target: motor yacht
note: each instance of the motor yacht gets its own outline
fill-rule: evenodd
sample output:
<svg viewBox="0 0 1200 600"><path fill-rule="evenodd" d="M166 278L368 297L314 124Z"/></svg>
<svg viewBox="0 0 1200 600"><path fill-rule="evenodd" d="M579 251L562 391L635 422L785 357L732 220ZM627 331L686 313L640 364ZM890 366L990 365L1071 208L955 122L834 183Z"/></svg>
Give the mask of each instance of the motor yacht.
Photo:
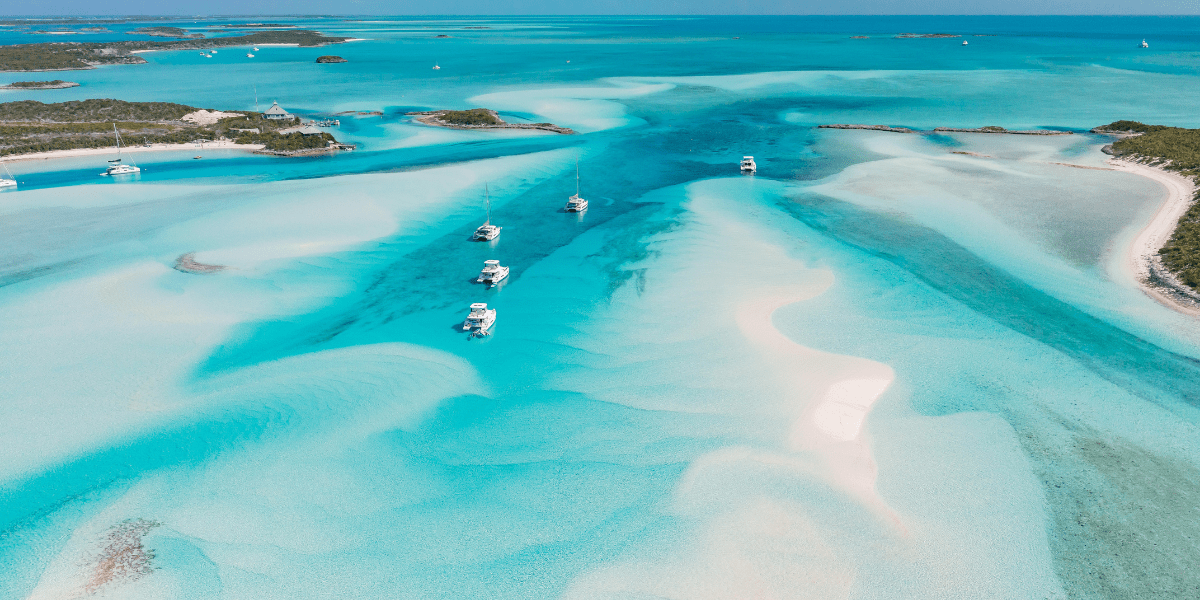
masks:
<svg viewBox="0 0 1200 600"><path fill-rule="evenodd" d="M247 53L245 57L252 58L256 56L252 53Z"/></svg>
<svg viewBox="0 0 1200 600"><path fill-rule="evenodd" d="M463 331L469 331L472 335L483 336L489 335L491 329L495 323L497 310L493 309L488 309L486 303L474 303L470 305L470 311L462 326Z"/></svg>
<svg viewBox="0 0 1200 600"><path fill-rule="evenodd" d="M745 173L745 172L754 173L756 172L756 164L752 156L744 156L740 164L740 170Z"/></svg>
<svg viewBox="0 0 1200 600"><path fill-rule="evenodd" d="M576 194L570 197L565 207L566 212L583 212L587 210L588 206L588 201L580 197L579 184L579 173L578 160L577 162L577 187Z"/></svg>
<svg viewBox="0 0 1200 600"><path fill-rule="evenodd" d="M127 165L122 162L121 151L121 138L114 122L113 126L118 150L118 158L108 161L110 164L102 175L120 175L140 172L141 169L135 165Z"/></svg>
<svg viewBox="0 0 1200 600"><path fill-rule="evenodd" d="M252 50L256 52L260 50L259 49L258 47L253 47Z"/></svg>
<svg viewBox="0 0 1200 600"><path fill-rule="evenodd" d="M435 66L431 68L434 70L440 70L441 67L435 62Z"/></svg>
<svg viewBox="0 0 1200 600"><path fill-rule="evenodd" d="M483 283L491 286L497 284L509 276L510 267L500 265L498 260L486 260L483 268L476 281L478 283Z"/></svg>
<svg viewBox="0 0 1200 600"><path fill-rule="evenodd" d="M485 183L485 199L487 215L487 219L484 224L478 227L471 238L476 241L490 241L495 239L500 235L501 227L490 224L490 197Z"/></svg>
<svg viewBox="0 0 1200 600"><path fill-rule="evenodd" d="M968 42L969 41L964 40L961 45L965 46L969 45Z"/></svg>
<svg viewBox="0 0 1200 600"><path fill-rule="evenodd" d="M1148 44L1146 40L1144 38L1140 45L1141 48L1148 48Z"/></svg>

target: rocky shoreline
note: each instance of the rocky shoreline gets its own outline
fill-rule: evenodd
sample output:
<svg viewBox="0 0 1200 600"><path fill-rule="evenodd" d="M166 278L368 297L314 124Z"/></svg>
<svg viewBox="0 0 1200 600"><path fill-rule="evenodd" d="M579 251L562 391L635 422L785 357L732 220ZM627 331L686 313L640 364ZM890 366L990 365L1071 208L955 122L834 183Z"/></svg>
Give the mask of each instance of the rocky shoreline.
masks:
<svg viewBox="0 0 1200 600"><path fill-rule="evenodd" d="M515 124L505 122L498 117L496 111L488 110L495 122L486 124L462 124L445 121L441 117L446 113L456 111L444 110L437 110L433 111L419 111L404 113L408 116L414 116L416 121L427 125L467 130L490 129L513 129L540 130L563 134L576 134L574 130L549 123Z"/></svg>

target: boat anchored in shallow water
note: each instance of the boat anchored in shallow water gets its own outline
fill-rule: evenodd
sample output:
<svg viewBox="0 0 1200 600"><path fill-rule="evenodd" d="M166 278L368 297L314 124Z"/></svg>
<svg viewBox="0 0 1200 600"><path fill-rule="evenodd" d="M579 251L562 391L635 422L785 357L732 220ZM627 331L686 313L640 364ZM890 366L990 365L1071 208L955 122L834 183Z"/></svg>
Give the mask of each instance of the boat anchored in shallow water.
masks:
<svg viewBox="0 0 1200 600"><path fill-rule="evenodd" d="M463 324L463 330L471 332L472 335L481 336L490 335L492 326L494 325L496 318L496 309L488 309L486 303L474 303L470 305L470 311Z"/></svg>
<svg viewBox="0 0 1200 600"><path fill-rule="evenodd" d="M490 197L485 183L485 197L487 216L485 223L478 227L471 238L476 241L490 241L495 239L500 235L501 227L490 224Z"/></svg>
<svg viewBox="0 0 1200 600"><path fill-rule="evenodd" d="M492 286L497 284L508 276L510 271L509 267L500 265L498 260L486 260L485 265L482 270L476 281L478 283L483 283Z"/></svg>
<svg viewBox="0 0 1200 600"><path fill-rule="evenodd" d="M1148 44L1146 40L1144 38L1140 45L1141 48L1148 48Z"/></svg>
<svg viewBox="0 0 1200 600"><path fill-rule="evenodd" d="M432 67L432 70L440 70L441 68L436 62L435 63L434 67Z"/></svg>
<svg viewBox="0 0 1200 600"><path fill-rule="evenodd" d="M756 173L756 164L754 160L753 156L744 156L741 161L740 166L741 172L745 173L747 172L752 173Z"/></svg>
<svg viewBox="0 0 1200 600"><path fill-rule="evenodd" d="M109 161L110 164L102 175L119 175L136 173L142 170L135 165L129 165L122 163L121 152L121 142L119 133L114 122L113 126L118 150L118 158Z"/></svg>
<svg viewBox="0 0 1200 600"><path fill-rule="evenodd" d="M6 164L1 163L4 167L4 171L7 175L7 177L0 177L0 188L11 187L17 187L17 182L12 174L8 169Z"/></svg>
<svg viewBox="0 0 1200 600"><path fill-rule="evenodd" d="M576 194L570 197L564 209L568 212L576 212L580 213L586 211L588 207L588 201L580 197L579 184L579 171L578 160L577 163L577 187Z"/></svg>

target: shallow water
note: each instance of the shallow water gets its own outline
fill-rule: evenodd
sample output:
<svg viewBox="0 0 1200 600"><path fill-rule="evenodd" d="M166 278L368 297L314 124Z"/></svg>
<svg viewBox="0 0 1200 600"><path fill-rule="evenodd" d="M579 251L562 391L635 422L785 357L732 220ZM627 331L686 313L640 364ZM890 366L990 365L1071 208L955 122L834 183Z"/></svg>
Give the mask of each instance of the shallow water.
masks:
<svg viewBox="0 0 1200 600"><path fill-rule="evenodd" d="M381 109L384 116L345 117L333 133L361 150L329 157L286 160L211 149L137 154L143 172L133 181L97 177L103 157L13 162L21 188L0 193L0 377L0 591L4 597L239 598L811 598L1024 598L1185 597L1194 593L1199 479L1200 327L1145 297L1115 264L1163 199L1155 183L1104 168L1093 126L1122 118L1196 127L1189 94L1196 84L1196 19L988 18L508 19L287 21L365 40L331 48L263 47L252 60L231 48L210 61L191 52L144 54L150 64L69 73L79 89L0 93L0 100L114 97L243 110L275 100L304 116ZM552 121L581 135L452 131L421 127L402 115L409 110L483 105L513 120ZM912 135L813 128L830 122L1069 129L1071 136ZM480 300L499 310L494 336L470 341L458 329L469 303ZM482 219L485 182L502 235L491 244L466 241ZM486 258L512 266L510 279L492 290L472 283ZM170 268L186 252L227 270L199 276ZM577 161L588 212L563 213ZM891 39L904 30L990 34L960 39ZM117 556L144 566L111 579L97 575ZM756 156L758 175L736 176L742 154ZM351 62L316 66L313 57L333 51ZM2 43L42 39L0 29ZM125 547L114 532L145 531Z"/></svg>

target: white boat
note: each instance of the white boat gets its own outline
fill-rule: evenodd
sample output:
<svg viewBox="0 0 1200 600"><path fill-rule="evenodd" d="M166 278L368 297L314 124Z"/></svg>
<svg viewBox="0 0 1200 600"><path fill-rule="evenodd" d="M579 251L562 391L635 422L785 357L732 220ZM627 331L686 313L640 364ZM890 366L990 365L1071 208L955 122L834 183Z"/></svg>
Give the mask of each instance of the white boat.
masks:
<svg viewBox="0 0 1200 600"><path fill-rule="evenodd" d="M485 223L478 227L471 238L477 241L490 241L495 239L500 235L501 227L490 224L490 196L488 193L486 183L485 186L485 197L487 216Z"/></svg>
<svg viewBox="0 0 1200 600"><path fill-rule="evenodd" d="M1148 44L1146 40L1144 38L1140 45L1141 48L1148 48Z"/></svg>
<svg viewBox="0 0 1200 600"><path fill-rule="evenodd" d="M588 206L588 201L580 197L579 186L579 173L578 160L577 162L577 189L576 194L570 197L565 207L566 212L583 212L587 210Z"/></svg>
<svg viewBox="0 0 1200 600"><path fill-rule="evenodd" d="M211 49L209 52L212 54L218 53L218 50L214 49Z"/></svg>
<svg viewBox="0 0 1200 600"><path fill-rule="evenodd" d="M117 143L118 153L118 158L109 161L110 164L102 175L120 175L140 172L141 169L135 165L129 165L122 163L121 152L121 142L119 133L114 122L113 125Z"/></svg>
<svg viewBox="0 0 1200 600"><path fill-rule="evenodd" d="M440 66L435 62L435 66L431 68L434 70L440 70Z"/></svg>
<svg viewBox="0 0 1200 600"><path fill-rule="evenodd" d="M202 51L199 54L202 56L208 56L206 52Z"/></svg>
<svg viewBox="0 0 1200 600"><path fill-rule="evenodd" d="M498 260L486 260L483 268L476 281L490 286L497 284L508 276L510 271L509 267L500 265Z"/></svg>
<svg viewBox="0 0 1200 600"><path fill-rule="evenodd" d="M17 187L17 182L12 174L8 169L6 164L0 162L0 164L4 164L4 170L7 175L7 178L3 177L0 177L0 188L11 187Z"/></svg>
<svg viewBox="0 0 1200 600"><path fill-rule="evenodd" d="M259 49L258 47L253 47L252 50L256 52L260 50Z"/></svg>
<svg viewBox="0 0 1200 600"><path fill-rule="evenodd" d="M248 53L247 52L246 57L253 58L255 55L252 53Z"/></svg>
<svg viewBox="0 0 1200 600"><path fill-rule="evenodd" d="M740 170L743 172L756 173L756 164L752 156L744 156L740 164Z"/></svg>
<svg viewBox="0 0 1200 600"><path fill-rule="evenodd" d="M496 319L496 309L488 309L486 303L474 303L470 305L470 311L462 326L463 330L471 332L473 335L484 336L490 334L490 330L494 324Z"/></svg>
<svg viewBox="0 0 1200 600"><path fill-rule="evenodd" d="M212 58L212 55L210 54L205 54L205 57L210 58Z"/></svg>
<svg viewBox="0 0 1200 600"><path fill-rule="evenodd" d="M966 46L968 45L968 41L964 40L961 45Z"/></svg>

